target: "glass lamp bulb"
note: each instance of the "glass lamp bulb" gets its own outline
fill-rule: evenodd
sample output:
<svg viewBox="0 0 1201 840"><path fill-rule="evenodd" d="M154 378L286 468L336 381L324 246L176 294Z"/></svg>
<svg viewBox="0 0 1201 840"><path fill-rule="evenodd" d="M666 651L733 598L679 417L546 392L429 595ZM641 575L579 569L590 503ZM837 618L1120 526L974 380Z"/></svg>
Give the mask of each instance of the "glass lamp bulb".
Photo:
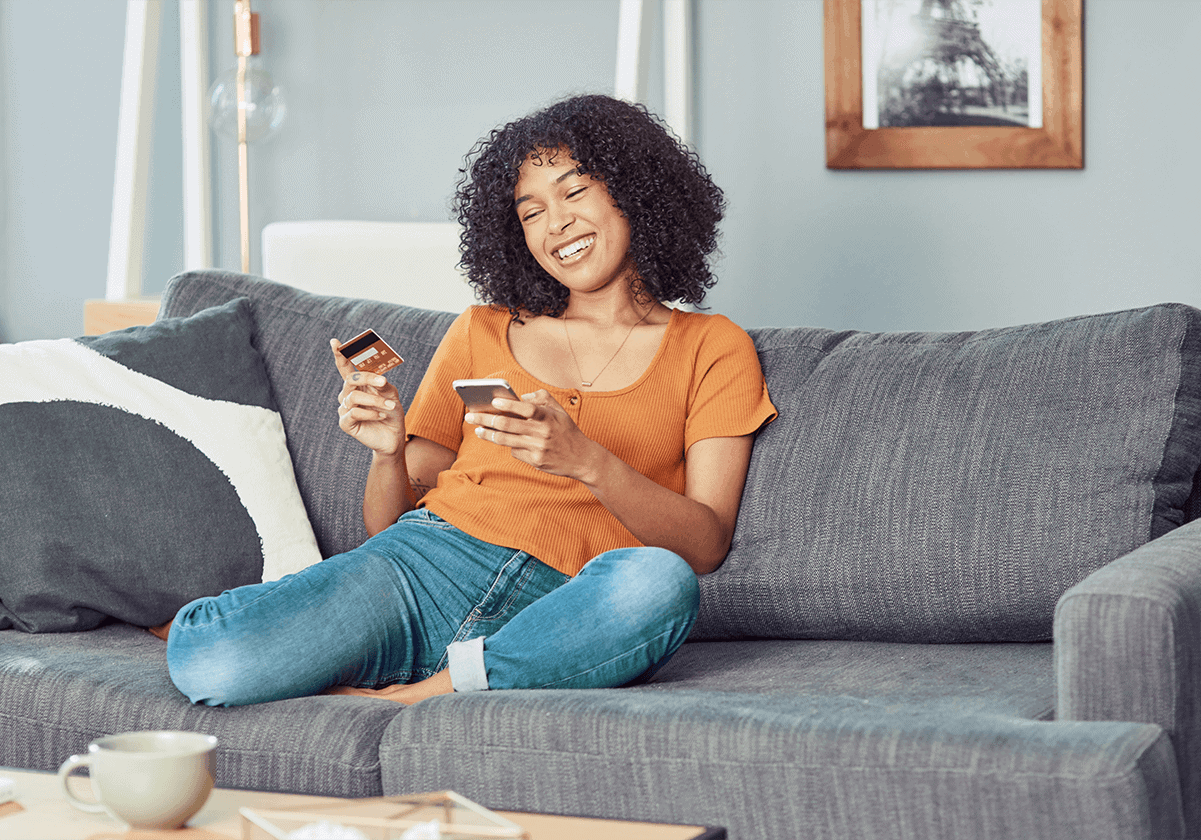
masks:
<svg viewBox="0 0 1201 840"><path fill-rule="evenodd" d="M268 72L251 59L247 64L245 90L245 99L247 142L255 142L274 135L286 116L286 104L283 92ZM235 141L238 137L237 67L233 67L220 75L209 89L207 120L211 128L218 133Z"/></svg>

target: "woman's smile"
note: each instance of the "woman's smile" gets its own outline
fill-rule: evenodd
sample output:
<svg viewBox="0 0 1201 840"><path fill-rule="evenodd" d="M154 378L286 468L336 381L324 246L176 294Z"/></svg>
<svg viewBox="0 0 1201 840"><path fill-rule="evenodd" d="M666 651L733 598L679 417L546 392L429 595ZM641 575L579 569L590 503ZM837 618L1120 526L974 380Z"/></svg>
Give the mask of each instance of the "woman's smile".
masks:
<svg viewBox="0 0 1201 840"><path fill-rule="evenodd" d="M593 244L597 238L593 235L588 235L576 240L568 245L564 246L556 251L556 255L561 262L565 262L573 258L577 258Z"/></svg>

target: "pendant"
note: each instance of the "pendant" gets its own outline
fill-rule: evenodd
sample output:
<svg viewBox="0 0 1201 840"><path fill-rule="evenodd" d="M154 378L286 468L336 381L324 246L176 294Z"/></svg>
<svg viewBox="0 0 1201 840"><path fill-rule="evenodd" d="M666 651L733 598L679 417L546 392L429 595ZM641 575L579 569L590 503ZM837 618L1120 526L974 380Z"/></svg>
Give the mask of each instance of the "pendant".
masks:
<svg viewBox="0 0 1201 840"><path fill-rule="evenodd" d="M581 382L581 386L584 387L592 387L592 382Z"/></svg>

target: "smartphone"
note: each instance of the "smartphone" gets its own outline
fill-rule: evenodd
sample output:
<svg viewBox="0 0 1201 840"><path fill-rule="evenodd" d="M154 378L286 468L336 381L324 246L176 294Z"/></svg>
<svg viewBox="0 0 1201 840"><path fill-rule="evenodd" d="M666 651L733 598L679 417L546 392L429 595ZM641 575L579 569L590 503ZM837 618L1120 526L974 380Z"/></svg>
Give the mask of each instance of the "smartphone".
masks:
<svg viewBox="0 0 1201 840"><path fill-rule="evenodd" d="M368 329L343 344L339 350L358 370L378 374L382 374L403 363L404 359L372 330Z"/></svg>
<svg viewBox="0 0 1201 840"><path fill-rule="evenodd" d="M470 379L456 380L451 384L469 411L479 413L504 414L491 405L491 401L498 397L515 400L519 399L512 387L504 378L485 378L483 379Z"/></svg>

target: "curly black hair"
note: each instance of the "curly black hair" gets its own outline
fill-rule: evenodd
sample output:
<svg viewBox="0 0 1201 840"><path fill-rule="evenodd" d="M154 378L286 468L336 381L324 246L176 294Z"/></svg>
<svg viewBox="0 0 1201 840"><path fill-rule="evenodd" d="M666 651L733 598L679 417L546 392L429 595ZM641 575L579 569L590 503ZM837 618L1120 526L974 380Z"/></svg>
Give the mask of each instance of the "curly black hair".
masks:
<svg viewBox="0 0 1201 840"><path fill-rule="evenodd" d="M527 247L513 199L520 166L532 155L566 149L584 173L603 181L631 228L630 256L636 269L635 292L662 301L680 301L699 306L715 281L707 262L717 245L717 227L725 208L725 198L693 151L686 149L646 107L597 94L572 97L492 131L467 154L452 206L462 227L460 265L483 302L505 307L516 317L523 310L534 315L560 316L567 306L568 290L540 267Z"/></svg>

